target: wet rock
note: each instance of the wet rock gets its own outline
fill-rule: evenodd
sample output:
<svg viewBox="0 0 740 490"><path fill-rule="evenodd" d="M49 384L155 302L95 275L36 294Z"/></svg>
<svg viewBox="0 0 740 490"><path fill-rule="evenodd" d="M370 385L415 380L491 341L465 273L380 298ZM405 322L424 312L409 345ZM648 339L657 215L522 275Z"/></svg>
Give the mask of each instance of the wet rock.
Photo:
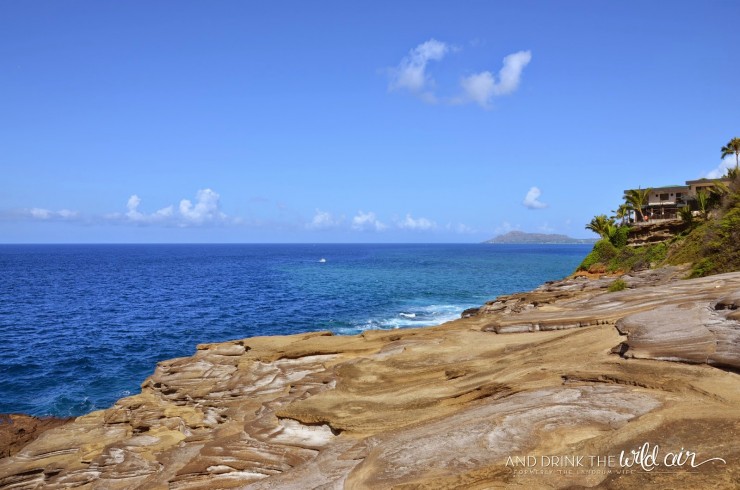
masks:
<svg viewBox="0 0 740 490"><path fill-rule="evenodd" d="M475 307L477 308L469 308L465 310L461 313L461 318L469 318L475 316L479 313L480 307Z"/></svg>

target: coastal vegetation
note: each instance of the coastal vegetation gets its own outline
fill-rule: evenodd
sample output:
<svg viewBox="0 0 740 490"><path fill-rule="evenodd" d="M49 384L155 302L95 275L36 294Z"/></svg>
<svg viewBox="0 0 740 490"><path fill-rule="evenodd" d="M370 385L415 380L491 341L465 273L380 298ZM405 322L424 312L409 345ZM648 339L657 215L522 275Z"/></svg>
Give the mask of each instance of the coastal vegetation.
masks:
<svg viewBox="0 0 740 490"><path fill-rule="evenodd" d="M621 291L627 288L627 284L626 283L623 279L619 278L620 279L617 279L608 286L607 290L610 292L616 292Z"/></svg>
<svg viewBox="0 0 740 490"><path fill-rule="evenodd" d="M721 158L725 158L727 156L734 155L736 162L736 171L740 166L740 138L734 137L726 145L721 148Z"/></svg>
<svg viewBox="0 0 740 490"><path fill-rule="evenodd" d="M648 201L648 196L651 190L650 188L644 189L639 188L635 190L628 190L624 196L625 202L625 207L629 210L635 211L641 221L644 219L643 209Z"/></svg>
<svg viewBox="0 0 740 490"><path fill-rule="evenodd" d="M740 156L740 138L733 138L721 151L722 159L731 154L736 156L736 167L728 169L724 177L705 190L697 191L693 206L687 205L678 209L677 218L665 226L671 232L666 236L650 237L651 225L644 222L650 189L640 189L625 191L624 201L611 216L597 215L585 227L598 234L600 239L578 268L579 271L588 271L594 273L621 273L666 265L691 264L691 278L740 270L740 181L737 160Z"/></svg>

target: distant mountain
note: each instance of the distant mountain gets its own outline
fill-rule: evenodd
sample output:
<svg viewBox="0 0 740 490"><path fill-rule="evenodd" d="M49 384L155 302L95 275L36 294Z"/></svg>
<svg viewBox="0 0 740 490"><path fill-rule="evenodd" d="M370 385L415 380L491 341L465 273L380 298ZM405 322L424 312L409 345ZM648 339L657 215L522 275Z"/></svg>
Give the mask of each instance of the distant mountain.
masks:
<svg viewBox="0 0 740 490"><path fill-rule="evenodd" d="M569 237L565 235L559 234L528 233L519 231L511 231L505 234L497 236L492 239L486 241L483 243L500 244L594 244L598 239L581 239Z"/></svg>

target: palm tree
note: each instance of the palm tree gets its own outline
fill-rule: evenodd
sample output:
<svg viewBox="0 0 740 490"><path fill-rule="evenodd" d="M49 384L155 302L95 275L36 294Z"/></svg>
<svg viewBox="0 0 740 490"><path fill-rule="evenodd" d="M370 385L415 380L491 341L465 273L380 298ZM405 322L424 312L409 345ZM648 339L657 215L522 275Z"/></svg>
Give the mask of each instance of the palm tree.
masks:
<svg viewBox="0 0 740 490"><path fill-rule="evenodd" d="M643 190L639 188L626 191L624 198L629 205L638 213L640 217L641 222L644 218L642 208L646 205L648 201L648 197L651 190L650 188Z"/></svg>
<svg viewBox="0 0 740 490"><path fill-rule="evenodd" d="M705 190L708 194L707 205L708 208L720 207L724 196L731 192L729 186L724 182L716 182L715 184ZM734 179L733 174L737 174L736 169L728 169L728 176L732 179Z"/></svg>
<svg viewBox="0 0 740 490"><path fill-rule="evenodd" d="M721 158L723 159L727 156L734 154L736 158L736 171L740 166L740 138L734 136L727 144L727 145L721 148Z"/></svg>
<svg viewBox="0 0 740 490"><path fill-rule="evenodd" d="M611 210L614 214L613 218L621 220L621 225L624 225L626 219L629 218L632 210L632 206L627 203L622 203L615 212L615 210Z"/></svg>
<svg viewBox="0 0 740 490"><path fill-rule="evenodd" d="M608 239L614 229L615 224L613 220L602 214L594 217L589 224L584 227L596 233L605 239Z"/></svg>
<svg viewBox="0 0 740 490"><path fill-rule="evenodd" d="M709 210L709 194L703 190L699 190L696 195L697 201L698 206L703 218L707 219Z"/></svg>

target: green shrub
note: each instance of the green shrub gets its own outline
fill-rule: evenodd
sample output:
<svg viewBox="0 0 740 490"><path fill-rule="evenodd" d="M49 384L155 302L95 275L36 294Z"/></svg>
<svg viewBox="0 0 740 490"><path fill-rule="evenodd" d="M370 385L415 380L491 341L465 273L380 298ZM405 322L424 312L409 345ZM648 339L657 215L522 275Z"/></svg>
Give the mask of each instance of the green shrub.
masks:
<svg viewBox="0 0 740 490"><path fill-rule="evenodd" d="M603 239L599 241L595 244L593 249L586 257L577 269L580 270L587 270L595 264L601 263L606 265L606 271L609 272L639 270L649 268L654 264L662 263L666 256L667 252L667 246L663 243L656 244L637 247L627 247L617 248L611 241Z"/></svg>
<svg viewBox="0 0 740 490"><path fill-rule="evenodd" d="M688 205L679 209L679 215L683 222L685 222L690 228L694 221L692 209Z"/></svg>
<svg viewBox="0 0 740 490"><path fill-rule="evenodd" d="M740 241L740 206L736 203L735 205L727 208L722 216L708 224L704 234L697 261L695 261L691 274L692 277L699 277L707 275L740 270L740 250L737 245Z"/></svg>
<svg viewBox="0 0 740 490"><path fill-rule="evenodd" d="M579 266L577 270L588 270L593 265L600 262L605 264L608 263L617 255L618 251L611 242L605 239L602 239L595 243L594 247Z"/></svg>
<svg viewBox="0 0 740 490"><path fill-rule="evenodd" d="M685 235L679 237L674 241L667 254L665 264L678 265L688 263L695 263L701 259L702 255L702 249L706 241L705 237L708 227L707 223L701 223Z"/></svg>
<svg viewBox="0 0 740 490"><path fill-rule="evenodd" d="M609 237L609 242L617 248L622 248L626 247L629 231L629 226L620 226L614 228Z"/></svg>
<svg viewBox="0 0 740 490"><path fill-rule="evenodd" d="M626 247L619 249L613 249L617 252L606 262L608 272L629 271L647 269L662 263L665 259L668 249L665 243L656 243L658 244L647 245L636 247Z"/></svg>
<svg viewBox="0 0 740 490"><path fill-rule="evenodd" d="M693 278L697 277L701 277L712 274L717 268L717 266L712 258L707 257L700 260L693 265L690 276L689 277Z"/></svg>
<svg viewBox="0 0 740 490"><path fill-rule="evenodd" d="M627 286L626 282L620 278L611 283L608 287L608 291L611 292L615 292L624 290Z"/></svg>

